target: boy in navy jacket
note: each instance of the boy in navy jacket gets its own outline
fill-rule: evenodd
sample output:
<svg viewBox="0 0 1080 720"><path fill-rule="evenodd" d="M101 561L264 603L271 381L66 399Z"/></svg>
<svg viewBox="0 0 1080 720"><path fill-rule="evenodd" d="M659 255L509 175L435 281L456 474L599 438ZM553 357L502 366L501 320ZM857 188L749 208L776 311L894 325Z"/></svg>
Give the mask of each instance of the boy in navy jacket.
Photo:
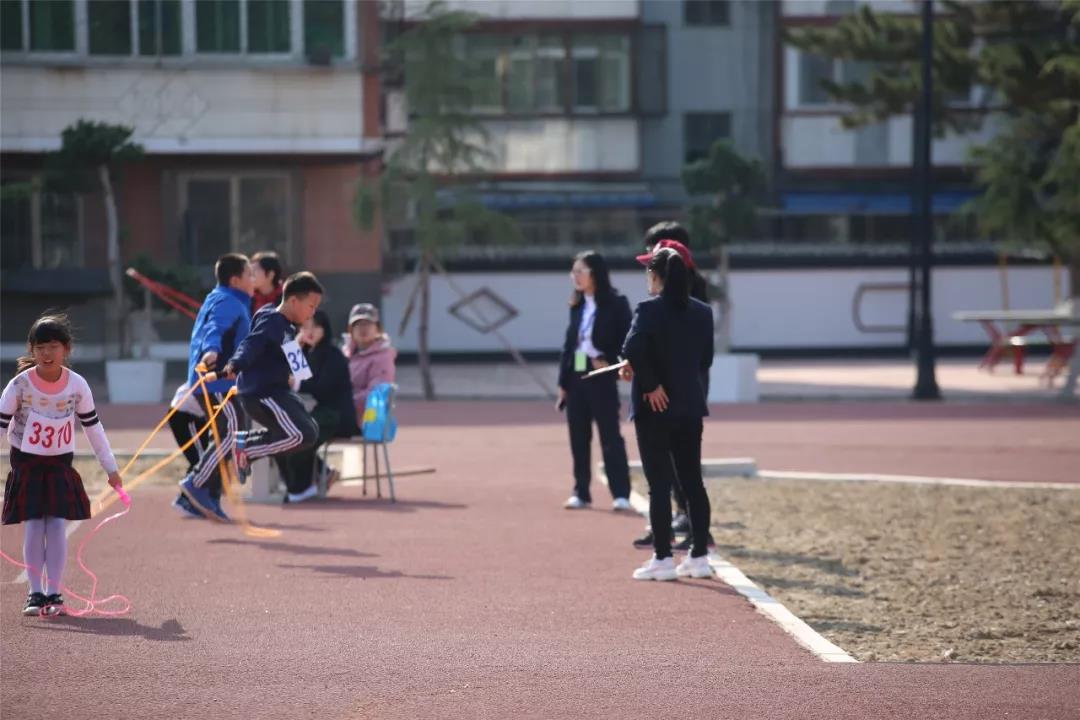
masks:
<svg viewBox="0 0 1080 720"><path fill-rule="evenodd" d="M261 429L238 433L236 439L236 458L242 471L246 470L250 461L262 457L292 453L313 446L319 430L293 389L312 375L296 338L296 327L310 319L320 304L324 291L315 276L307 271L289 276L284 285L281 303L276 306L268 305L259 310L254 317L251 331L219 373L219 377L236 379L240 403L249 418L263 425ZM228 521L220 507L214 508L207 494L202 493L189 476L180 484L184 494L205 515Z"/></svg>
<svg viewBox="0 0 1080 720"><path fill-rule="evenodd" d="M215 274L218 284L206 297L197 316L190 339L187 387L193 387L198 381L197 367L201 363L213 370L220 359L227 361L249 333L251 297L254 291L254 277L252 267L247 256L231 253L220 257L215 265ZM191 470L192 486L203 489L207 505L213 515L225 516L220 508L221 480L218 469L221 462L228 461L233 449L233 441L243 422L242 411L238 402L230 401L216 417L217 431L222 440L220 445L212 448L204 443L198 445L205 448ZM223 379L206 384L214 405L220 404L235 382ZM173 503L174 507L188 515L199 517L203 514L181 492ZM191 437L190 423L171 424L178 445L184 445ZM204 397L200 389L191 396L200 408L204 405Z"/></svg>

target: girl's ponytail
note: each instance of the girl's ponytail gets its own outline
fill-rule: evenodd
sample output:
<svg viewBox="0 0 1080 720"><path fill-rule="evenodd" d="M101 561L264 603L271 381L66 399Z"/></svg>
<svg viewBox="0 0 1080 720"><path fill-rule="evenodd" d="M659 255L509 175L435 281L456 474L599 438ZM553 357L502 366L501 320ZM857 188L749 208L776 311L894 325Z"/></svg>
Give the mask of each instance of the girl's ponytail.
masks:
<svg viewBox="0 0 1080 720"><path fill-rule="evenodd" d="M651 271L660 277L663 282L662 299L680 308L688 307L690 296L690 272L680 255L674 249L664 248L655 253L650 261L648 266Z"/></svg>

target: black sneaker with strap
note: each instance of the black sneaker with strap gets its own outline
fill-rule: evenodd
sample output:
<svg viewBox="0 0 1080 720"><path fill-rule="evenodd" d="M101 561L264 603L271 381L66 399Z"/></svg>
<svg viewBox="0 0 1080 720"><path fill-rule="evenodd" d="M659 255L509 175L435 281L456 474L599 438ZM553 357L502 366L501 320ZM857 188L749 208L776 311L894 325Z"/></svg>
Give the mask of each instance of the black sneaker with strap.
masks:
<svg viewBox="0 0 1080 720"><path fill-rule="evenodd" d="M651 529L647 529L644 534L633 540L633 546L639 548L651 548L653 545L654 537Z"/></svg>
<svg viewBox="0 0 1080 720"><path fill-rule="evenodd" d="M24 616L29 616L40 615L42 608L46 605L47 599L43 593L39 592L31 592L28 596L23 612Z"/></svg>
<svg viewBox="0 0 1080 720"><path fill-rule="evenodd" d="M46 603L42 612L43 616L51 616L66 615L66 610L64 606L64 601L61 594L56 593L46 596Z"/></svg>

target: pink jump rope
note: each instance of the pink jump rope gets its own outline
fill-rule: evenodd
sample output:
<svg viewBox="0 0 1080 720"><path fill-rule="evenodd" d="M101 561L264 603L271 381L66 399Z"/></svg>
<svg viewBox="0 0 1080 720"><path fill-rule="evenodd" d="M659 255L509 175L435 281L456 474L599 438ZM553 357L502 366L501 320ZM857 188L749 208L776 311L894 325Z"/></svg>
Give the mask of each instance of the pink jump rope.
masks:
<svg viewBox="0 0 1080 720"><path fill-rule="evenodd" d="M103 598L97 598L98 576L88 568L83 559L84 550L89 541L107 524L120 517L129 513L131 508L131 498L122 487L115 489L124 509L101 520L79 543L76 553L77 564L84 573L91 578L92 583L89 597L84 597L65 585L61 585L61 589L64 594L86 604L84 608L79 610L66 609L66 614L75 617L80 617L95 614L108 617L127 614L131 608L131 602L126 596L116 594ZM43 570L18 561L0 550L0 556L15 565L40 577L44 574ZM44 606L39 614L43 617L55 617L49 610L50 606ZM109 609L100 607L112 603L117 604L117 608Z"/></svg>

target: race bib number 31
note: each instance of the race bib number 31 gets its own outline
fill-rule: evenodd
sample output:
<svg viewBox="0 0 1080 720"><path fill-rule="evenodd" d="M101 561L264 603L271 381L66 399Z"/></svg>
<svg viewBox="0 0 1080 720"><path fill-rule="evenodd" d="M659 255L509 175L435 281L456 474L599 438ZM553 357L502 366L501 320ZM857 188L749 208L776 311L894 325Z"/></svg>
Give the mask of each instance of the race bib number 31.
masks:
<svg viewBox="0 0 1080 720"><path fill-rule="evenodd" d="M281 348L286 358L290 372L298 382L311 378L313 374L307 362L303 352L298 343L295 339L291 339L282 344Z"/></svg>
<svg viewBox="0 0 1080 720"><path fill-rule="evenodd" d="M74 452L74 425L72 416L60 419L47 418L34 411L30 411L27 420L22 442L22 451L38 455L51 456Z"/></svg>

